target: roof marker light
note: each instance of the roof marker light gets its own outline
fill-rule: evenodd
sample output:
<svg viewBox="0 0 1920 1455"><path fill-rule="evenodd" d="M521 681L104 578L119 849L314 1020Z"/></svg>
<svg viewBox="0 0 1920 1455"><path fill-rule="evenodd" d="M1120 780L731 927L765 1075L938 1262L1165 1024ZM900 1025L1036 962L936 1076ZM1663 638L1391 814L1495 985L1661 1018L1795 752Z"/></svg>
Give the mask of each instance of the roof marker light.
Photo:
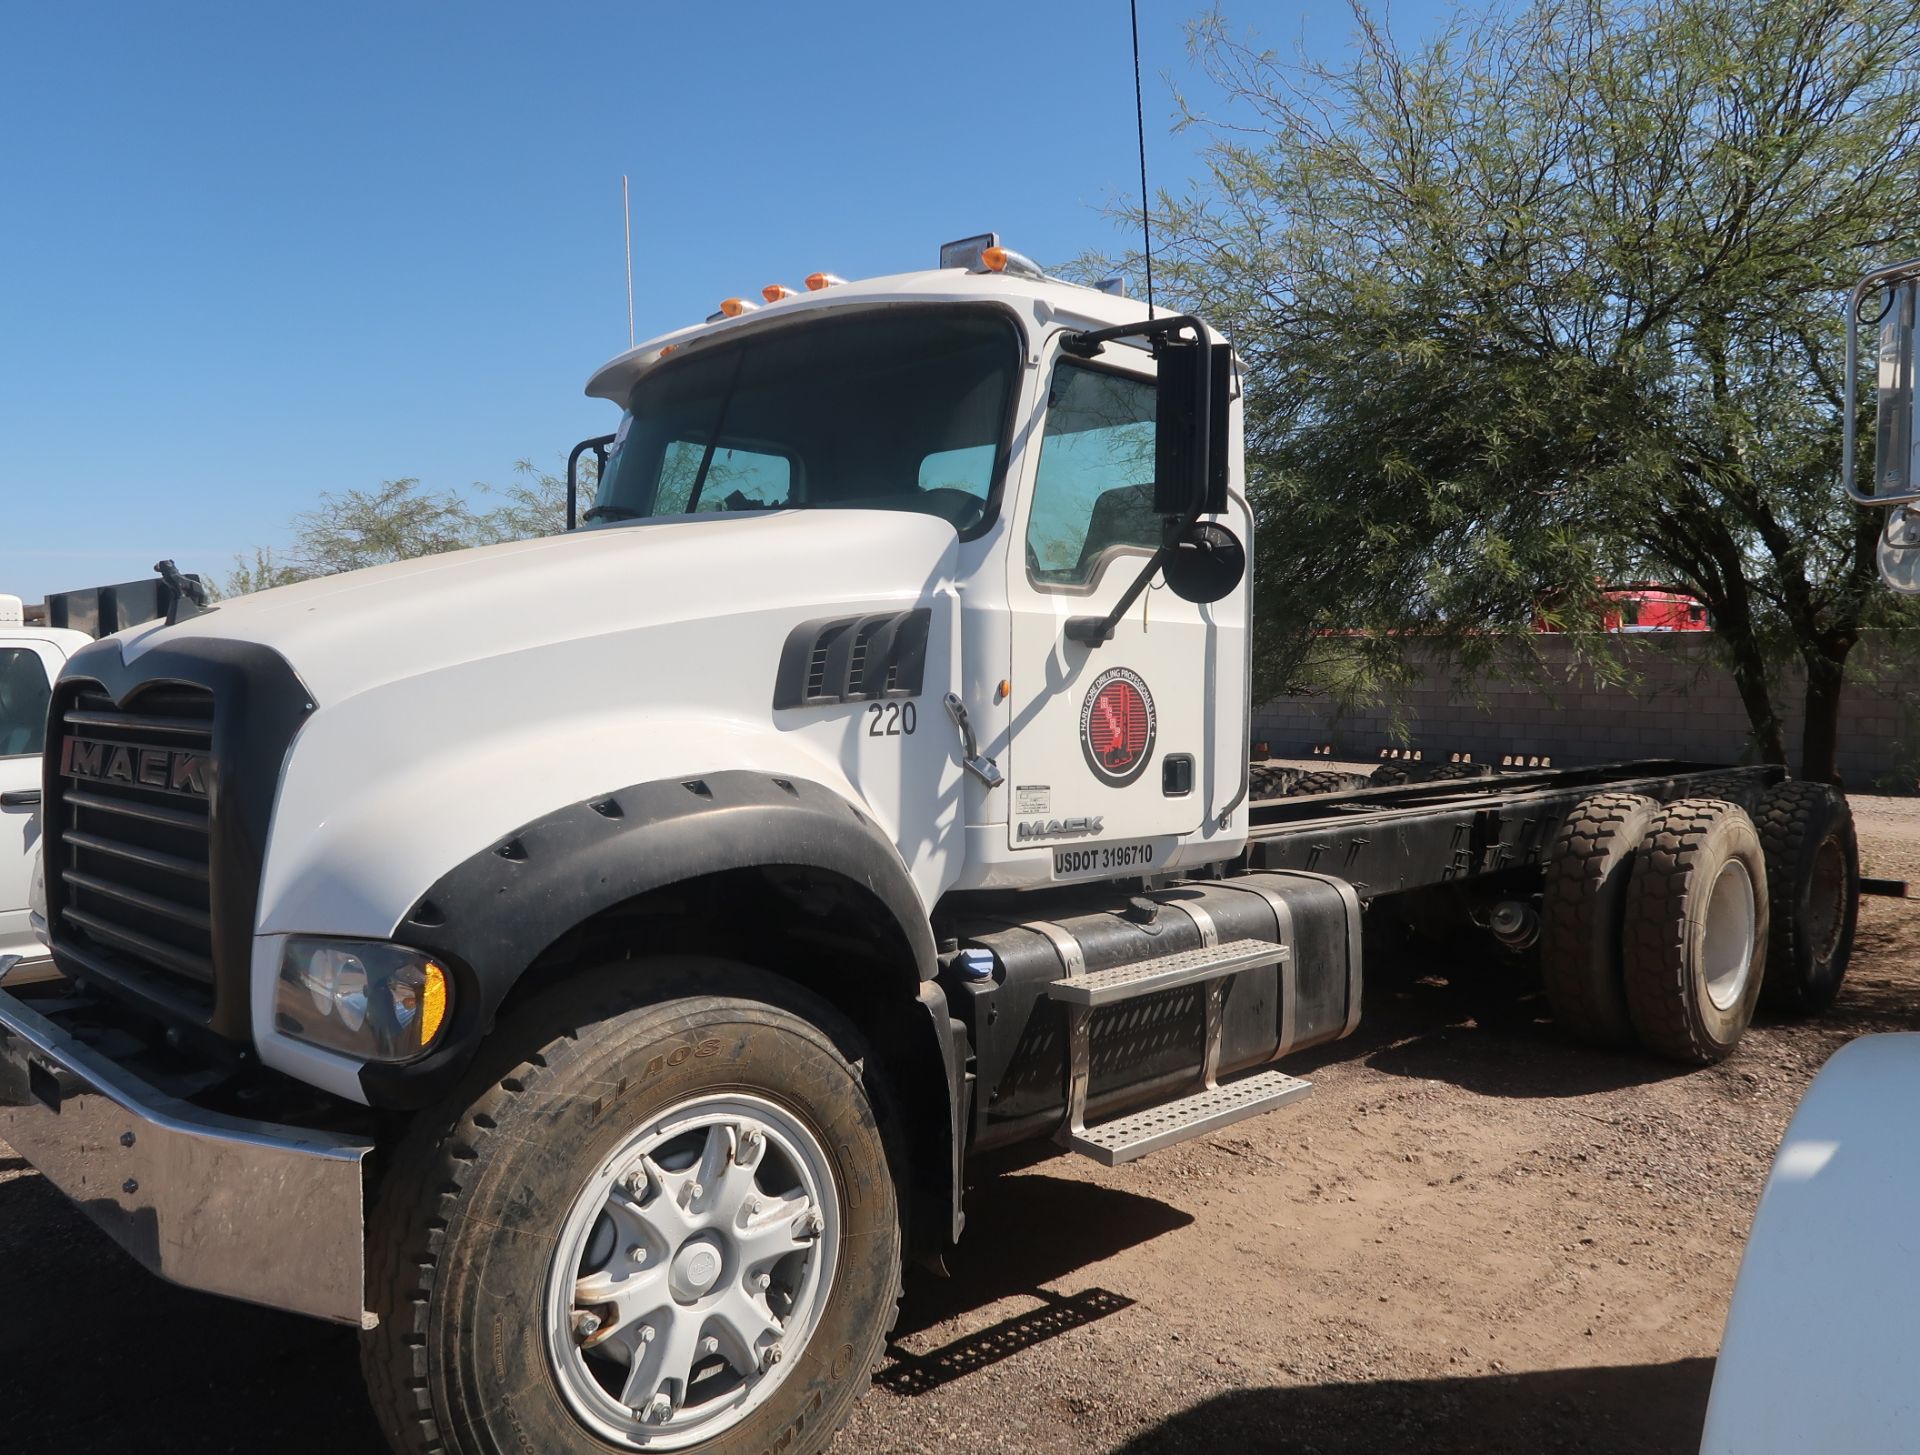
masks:
<svg viewBox="0 0 1920 1455"><path fill-rule="evenodd" d="M996 245L983 249L980 255L980 265L987 271L1018 277L1034 279L1042 279L1046 276L1039 266L1023 255L1010 249Z"/></svg>
<svg viewBox="0 0 1920 1455"><path fill-rule="evenodd" d="M752 311L756 311L760 306L744 299L738 298L729 298L722 301L720 311L723 316L730 319L739 317Z"/></svg>
<svg viewBox="0 0 1920 1455"><path fill-rule="evenodd" d="M806 286L809 291L820 291L830 287L844 284L846 280L839 275L828 272L816 272L808 275L805 281Z"/></svg>
<svg viewBox="0 0 1920 1455"><path fill-rule="evenodd" d="M800 296L799 291L778 283L768 285L762 289L762 297L769 303L774 303L790 298Z"/></svg>

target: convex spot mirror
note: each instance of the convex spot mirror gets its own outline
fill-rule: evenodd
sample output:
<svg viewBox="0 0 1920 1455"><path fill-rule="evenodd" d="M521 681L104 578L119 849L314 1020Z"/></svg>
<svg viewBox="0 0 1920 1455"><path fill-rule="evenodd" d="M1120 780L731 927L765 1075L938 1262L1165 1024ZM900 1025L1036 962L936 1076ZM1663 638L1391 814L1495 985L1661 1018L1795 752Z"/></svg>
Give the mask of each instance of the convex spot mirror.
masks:
<svg viewBox="0 0 1920 1455"><path fill-rule="evenodd" d="M1200 522L1189 526L1163 561L1162 570L1167 585L1180 599L1201 605L1217 602L1236 590L1244 576L1247 564L1244 547L1235 534L1224 526L1210 522Z"/></svg>

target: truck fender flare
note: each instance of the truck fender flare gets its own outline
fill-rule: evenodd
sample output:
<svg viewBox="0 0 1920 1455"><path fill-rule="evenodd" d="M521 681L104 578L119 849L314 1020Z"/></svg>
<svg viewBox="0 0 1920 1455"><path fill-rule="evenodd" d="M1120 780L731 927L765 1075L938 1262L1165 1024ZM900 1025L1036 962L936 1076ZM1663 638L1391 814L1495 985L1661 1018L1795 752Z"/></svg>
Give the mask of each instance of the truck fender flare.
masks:
<svg viewBox="0 0 1920 1455"><path fill-rule="evenodd" d="M561 807L525 824L452 867L426 890L391 933L396 941L445 958L455 981L453 1019L441 1049L403 1067L363 1067L359 1079L375 1104L421 1106L457 1078L500 1004L527 969L565 933L635 896L724 870L784 866L834 873L870 891L897 927L914 965L901 973L907 993L933 979L938 967L931 927L920 896L891 840L864 810L817 781L728 769L695 777L639 783Z"/></svg>
<svg viewBox="0 0 1920 1455"><path fill-rule="evenodd" d="M889 838L862 809L817 781L729 769L692 778L639 783L557 809L519 828L443 874L411 908L394 937L425 950L444 949L501 996L509 984L566 931L636 895L724 870L776 866L809 868L836 873L868 889L890 912L910 949L920 981L937 974L935 947L926 910L901 858Z"/></svg>

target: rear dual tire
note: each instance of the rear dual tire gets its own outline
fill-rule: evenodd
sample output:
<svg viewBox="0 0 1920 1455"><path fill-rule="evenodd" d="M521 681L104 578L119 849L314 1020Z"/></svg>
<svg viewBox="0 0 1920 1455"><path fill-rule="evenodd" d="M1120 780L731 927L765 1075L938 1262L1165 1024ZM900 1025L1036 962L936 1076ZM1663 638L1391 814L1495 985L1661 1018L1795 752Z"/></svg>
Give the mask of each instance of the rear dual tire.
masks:
<svg viewBox="0 0 1920 1455"><path fill-rule="evenodd" d="M1746 811L1722 800L1688 799L1664 806L1652 820L1635 855L1626 889L1621 968L1627 1005L1635 1032L1649 1050L1674 1060L1706 1065L1729 1056L1752 1020L1763 982L1769 933L1766 863L1760 839Z"/></svg>
<svg viewBox="0 0 1920 1455"><path fill-rule="evenodd" d="M1627 889L1637 849L1660 808L1653 799L1626 793L1605 793L1583 800L1563 821L1550 848L1544 875L1540 959L1544 989L1556 1022L1576 1038L1597 1046L1624 1047L1634 1044L1635 1034L1620 970Z"/></svg>
<svg viewBox="0 0 1920 1455"><path fill-rule="evenodd" d="M1618 1048L1637 1043L1657 1055L1697 1065L1718 1061L1730 1053L1750 1023L1768 972L1770 938L1778 944L1779 927L1770 928L1770 878L1777 891L1800 882L1803 866L1770 853L1745 810L1732 802L1691 798L1666 805L1624 792L1585 799L1562 823L1548 852L1543 881L1541 961L1544 990L1557 1022L1572 1035L1591 1044ZM1782 816L1807 843L1823 843L1814 813Z"/></svg>
<svg viewBox="0 0 1920 1455"><path fill-rule="evenodd" d="M1770 1010L1797 1017L1816 1014L1831 1005L1842 986L1855 935L1859 893L1858 845L1850 806L1839 790L1811 781L1787 780L1770 789L1758 806L1754 817L1765 853L1773 915L1761 1003Z"/></svg>

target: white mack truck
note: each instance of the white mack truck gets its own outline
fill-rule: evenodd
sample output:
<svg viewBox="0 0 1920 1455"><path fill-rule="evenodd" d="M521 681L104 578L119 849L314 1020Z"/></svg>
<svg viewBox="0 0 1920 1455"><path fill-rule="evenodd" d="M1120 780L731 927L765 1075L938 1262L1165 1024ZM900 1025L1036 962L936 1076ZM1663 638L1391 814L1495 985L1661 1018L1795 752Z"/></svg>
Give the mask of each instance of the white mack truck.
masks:
<svg viewBox="0 0 1920 1455"><path fill-rule="evenodd" d="M938 269L851 283L822 274L619 355L588 386L622 412L616 432L576 448L601 460L592 506L567 534L310 581L118 633L78 651L55 685L43 768L46 929L64 984L0 994L0 1134L145 1265L174 1282L356 1326L376 1414L397 1452L817 1451L843 1420L883 1350L908 1258L934 1262L962 1235L967 1160L1033 1138L1116 1164L1305 1095L1286 1058L1352 1032L1361 1013L1363 914L1401 917L1539 957L1554 1011L1575 1036L1703 1063L1730 1053L1762 997L1807 1012L1831 999L1846 968L1858 880L1844 800L1779 772L1659 762L1262 796L1249 766L1249 514L1235 356L1203 322L1053 279L989 235L943 248Z"/></svg>

